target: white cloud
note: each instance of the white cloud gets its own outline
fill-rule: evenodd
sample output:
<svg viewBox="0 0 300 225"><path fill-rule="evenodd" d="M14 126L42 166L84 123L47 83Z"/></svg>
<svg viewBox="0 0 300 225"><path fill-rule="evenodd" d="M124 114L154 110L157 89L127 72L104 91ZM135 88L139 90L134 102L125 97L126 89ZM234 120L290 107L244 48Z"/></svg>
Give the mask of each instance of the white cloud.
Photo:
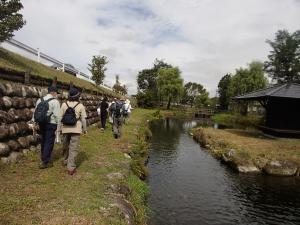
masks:
<svg viewBox="0 0 300 225"><path fill-rule="evenodd" d="M151 66L155 58L163 58L168 62L180 67L183 76L186 81L195 81L204 84L213 97L219 79L226 73L234 72L235 68L244 66L252 60L265 60L269 50L266 39L273 39L275 32L279 29L287 29L291 31L299 29L300 13L300 5L298 0L226 0L222 1L212 0L118 0L114 1L102 0L54 0L50 1L30 0L22 1L24 8L23 13L27 23L23 29L16 33L16 39L33 47L38 47L44 52L58 59L72 64L87 73L87 65L94 54L103 54L108 56L109 62L106 81L114 84L115 74L119 74L122 81L128 85L131 94L136 91L136 77L138 71Z"/></svg>

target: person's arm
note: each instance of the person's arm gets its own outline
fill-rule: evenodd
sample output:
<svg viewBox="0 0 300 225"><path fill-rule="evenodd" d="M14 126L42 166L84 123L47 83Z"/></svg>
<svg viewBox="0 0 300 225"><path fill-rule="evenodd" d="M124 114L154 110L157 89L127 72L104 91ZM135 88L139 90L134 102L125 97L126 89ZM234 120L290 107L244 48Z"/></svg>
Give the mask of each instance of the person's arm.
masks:
<svg viewBox="0 0 300 225"><path fill-rule="evenodd" d="M53 102L53 116L56 122L58 127L60 127L61 119L61 115L60 104L58 100L56 98Z"/></svg>
<svg viewBox="0 0 300 225"><path fill-rule="evenodd" d="M65 111L65 105L63 102L60 108L60 117L61 119ZM57 129L59 132L62 130L62 125L61 120L60 118L60 122Z"/></svg>
<svg viewBox="0 0 300 225"><path fill-rule="evenodd" d="M84 133L88 132L87 131L86 116L87 118L86 110L84 106L83 105L80 118L82 123L83 134Z"/></svg>

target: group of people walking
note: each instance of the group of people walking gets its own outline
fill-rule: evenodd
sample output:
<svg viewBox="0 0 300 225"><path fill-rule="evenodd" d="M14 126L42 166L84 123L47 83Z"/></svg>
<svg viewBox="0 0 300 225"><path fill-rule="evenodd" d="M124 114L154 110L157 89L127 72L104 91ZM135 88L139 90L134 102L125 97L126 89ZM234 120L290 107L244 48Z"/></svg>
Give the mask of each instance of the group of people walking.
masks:
<svg viewBox="0 0 300 225"><path fill-rule="evenodd" d="M75 88L70 88L69 93L68 100L60 105L60 103L57 98L59 93L57 87L53 86L48 88L48 94L37 101L35 111L32 120L32 128L35 130L38 124L41 141L41 162L39 166L40 169L44 169L52 166L51 155L54 147L55 139L62 134L63 136L63 165L67 167L68 174L72 175L76 173L76 166L75 161L79 151L80 134L87 134L86 116L87 117L85 106L80 101L80 92ZM101 130L103 133L106 126L107 117L109 117L112 124L113 133L115 138L119 138L121 135L120 129L123 123L128 120L132 108L129 100L124 101L114 98L110 103L106 97L99 104L98 112L101 120Z"/></svg>
<svg viewBox="0 0 300 225"><path fill-rule="evenodd" d="M109 121L112 125L112 129L115 139L120 138L121 134L121 129L122 124L126 124L128 121L131 113L132 107L129 99L124 100L115 98L110 102L107 101L109 100L105 97L100 103L97 111L100 116L101 124L101 132L102 130L103 132L106 127L106 122L108 117L109 117Z"/></svg>

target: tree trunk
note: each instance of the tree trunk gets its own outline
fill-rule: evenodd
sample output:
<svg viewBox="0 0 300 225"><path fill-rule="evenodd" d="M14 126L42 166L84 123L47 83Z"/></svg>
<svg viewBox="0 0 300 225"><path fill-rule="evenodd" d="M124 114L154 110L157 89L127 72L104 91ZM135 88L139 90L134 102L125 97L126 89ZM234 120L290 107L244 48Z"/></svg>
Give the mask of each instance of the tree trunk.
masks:
<svg viewBox="0 0 300 225"><path fill-rule="evenodd" d="M171 101L171 96L169 96L168 100L167 109L170 109Z"/></svg>

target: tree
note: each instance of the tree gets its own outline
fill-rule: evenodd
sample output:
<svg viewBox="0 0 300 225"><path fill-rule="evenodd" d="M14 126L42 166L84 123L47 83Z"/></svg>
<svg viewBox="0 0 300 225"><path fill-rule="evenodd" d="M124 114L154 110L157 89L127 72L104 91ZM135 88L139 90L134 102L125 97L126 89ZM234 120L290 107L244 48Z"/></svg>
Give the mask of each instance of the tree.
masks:
<svg viewBox="0 0 300 225"><path fill-rule="evenodd" d="M202 85L197 83L192 82L188 82L184 87L184 94L182 102L186 104L190 104L191 107L193 107L196 97L200 95L205 93L206 91Z"/></svg>
<svg viewBox="0 0 300 225"><path fill-rule="evenodd" d="M232 96L236 96L251 92L260 89L265 88L267 84L267 80L265 76L264 77L263 64L260 62L255 61L251 63L250 63L248 68L241 68L236 70L236 73L232 78L231 86L229 91L232 93ZM245 103L241 103L241 113L245 115L247 114L247 109L248 105L245 101Z"/></svg>
<svg viewBox="0 0 300 225"><path fill-rule="evenodd" d="M13 32L20 29L24 26L26 22L23 18L22 14L18 13L23 7L22 3L18 0L1 0L0 3L0 43L4 41L13 37Z"/></svg>
<svg viewBox="0 0 300 225"><path fill-rule="evenodd" d="M195 104L197 108L206 107L208 107L210 104L209 93L206 91L205 91L199 95L195 98Z"/></svg>
<svg viewBox="0 0 300 225"><path fill-rule="evenodd" d="M241 95L250 92L260 89L265 88L267 83L267 80L265 76L264 77L263 64L260 62L255 61L251 63L250 63L248 68L241 68L236 70L236 74L232 77L231 87L232 95L235 96Z"/></svg>
<svg viewBox="0 0 300 225"><path fill-rule="evenodd" d="M171 102L176 99L182 94L183 90L183 80L180 75L180 70L176 67L174 68L161 68L158 70L157 85L158 89L158 93L163 99L166 98L167 100L167 109L170 109Z"/></svg>
<svg viewBox="0 0 300 225"><path fill-rule="evenodd" d="M153 67L150 69L145 69L139 72L137 79L138 87L139 91L141 91L145 92L148 90L153 90L157 89L157 86L156 79L158 75L158 70L161 68L172 68L172 66L171 65L166 63L162 60L155 59L155 61Z"/></svg>
<svg viewBox="0 0 300 225"><path fill-rule="evenodd" d="M139 72L137 77L138 91L137 97L138 103L139 106L152 107L160 101L158 94L157 83L158 70L161 68L172 68L172 66L171 65L166 63L162 60L155 59L153 66L151 69L145 69ZM147 103L145 102L148 101Z"/></svg>
<svg viewBox="0 0 300 225"><path fill-rule="evenodd" d="M227 74L223 76L219 82L218 86L218 90L219 98L220 108L223 110L228 110L229 103L232 96L231 90L231 86L232 78L230 74Z"/></svg>
<svg viewBox="0 0 300 225"><path fill-rule="evenodd" d="M108 69L104 66L108 63L107 57L106 56L102 56L98 55L100 56L93 56L91 64L88 64L89 68L88 69L92 74L92 80L98 85L102 84L105 77L105 71Z"/></svg>
<svg viewBox="0 0 300 225"><path fill-rule="evenodd" d="M271 46L273 50L271 50L268 56L269 61L265 61L265 71L269 74L271 78L279 83L293 81L300 79L300 30L297 31L291 34L286 30L279 30L276 34L274 41L268 40L267 39L267 43Z"/></svg>

